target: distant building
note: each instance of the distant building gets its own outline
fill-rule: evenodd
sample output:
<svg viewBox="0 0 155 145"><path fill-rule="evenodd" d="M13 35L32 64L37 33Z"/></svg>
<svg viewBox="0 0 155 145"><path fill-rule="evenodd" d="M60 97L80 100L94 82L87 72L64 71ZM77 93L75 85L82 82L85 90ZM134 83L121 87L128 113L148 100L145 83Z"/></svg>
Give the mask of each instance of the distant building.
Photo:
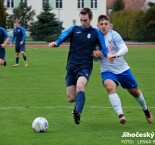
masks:
<svg viewBox="0 0 155 145"><path fill-rule="evenodd" d="M142 9L146 10L144 9L149 9L150 8L149 3L151 3L155 4L155 0L146 0Z"/></svg>
<svg viewBox="0 0 155 145"><path fill-rule="evenodd" d="M55 13L57 18L61 21L63 21L63 26L65 29L71 26L71 25L80 24L79 17L79 11L84 7L88 7L92 9L93 13L93 18L92 25L96 27L97 19L100 14L106 14L106 0L49 0L51 6L53 10L51 11L54 13ZM33 5L32 6L32 10L33 8L36 12L36 15L40 14L41 10L42 11L44 3L47 1L45 0L5 0L5 4L7 8L7 12L10 14L12 14L12 12L13 8L17 7L20 2L24 2L29 6Z"/></svg>
<svg viewBox="0 0 155 145"><path fill-rule="evenodd" d="M128 10L142 10L147 0L124 0L125 5L125 9ZM106 0L107 2L107 14L110 14L112 12L113 2L115 0ZM155 0L151 0L154 1L155 1Z"/></svg>

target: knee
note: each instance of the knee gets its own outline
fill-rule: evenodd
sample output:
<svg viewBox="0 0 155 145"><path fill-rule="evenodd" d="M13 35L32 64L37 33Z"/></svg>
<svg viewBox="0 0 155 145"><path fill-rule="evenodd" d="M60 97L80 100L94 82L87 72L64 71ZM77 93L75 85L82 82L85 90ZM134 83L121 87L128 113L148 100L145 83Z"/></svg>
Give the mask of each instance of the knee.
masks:
<svg viewBox="0 0 155 145"><path fill-rule="evenodd" d="M19 53L16 53L16 57L19 57Z"/></svg>
<svg viewBox="0 0 155 145"><path fill-rule="evenodd" d="M130 94L134 97L139 97L141 93L141 91L137 88L130 90Z"/></svg>
<svg viewBox="0 0 155 145"><path fill-rule="evenodd" d="M20 54L25 55L25 52L23 51L20 52L22 53Z"/></svg>
<svg viewBox="0 0 155 145"><path fill-rule="evenodd" d="M109 95L110 94L116 93L116 89L113 85L109 84L105 86L106 89Z"/></svg>
<svg viewBox="0 0 155 145"><path fill-rule="evenodd" d="M84 91L84 87L86 87L84 85L80 83L81 84L77 84L77 89L76 87L77 92L82 91Z"/></svg>
<svg viewBox="0 0 155 145"><path fill-rule="evenodd" d="M1 60L0 58L0 65L3 65L4 64L4 60Z"/></svg>

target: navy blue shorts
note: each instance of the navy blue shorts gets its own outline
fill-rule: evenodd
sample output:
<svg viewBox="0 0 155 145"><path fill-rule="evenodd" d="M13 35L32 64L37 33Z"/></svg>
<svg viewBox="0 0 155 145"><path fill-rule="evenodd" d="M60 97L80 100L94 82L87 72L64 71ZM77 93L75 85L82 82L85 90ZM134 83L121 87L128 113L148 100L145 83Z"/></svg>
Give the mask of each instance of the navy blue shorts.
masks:
<svg viewBox="0 0 155 145"><path fill-rule="evenodd" d="M67 70L66 81L66 85L67 87L72 85L76 85L77 81L80 76L84 76L88 81L91 74L92 69L91 71L91 69L86 69L88 68L82 69L78 68L76 69L72 70L74 71Z"/></svg>
<svg viewBox="0 0 155 145"><path fill-rule="evenodd" d="M137 88L138 86L138 85L135 78L132 73L130 69L128 69L128 70L120 74L115 74L111 72L102 72L101 75L102 79L102 83L104 83L104 81L108 79L113 80L118 86L119 84L120 83L122 87L126 89L130 89Z"/></svg>
<svg viewBox="0 0 155 145"><path fill-rule="evenodd" d="M4 48L0 48L0 59L5 59L5 49Z"/></svg>
<svg viewBox="0 0 155 145"><path fill-rule="evenodd" d="M24 43L23 45L17 45L15 48L15 52L20 53L18 52L24 51L25 52L26 51Z"/></svg>

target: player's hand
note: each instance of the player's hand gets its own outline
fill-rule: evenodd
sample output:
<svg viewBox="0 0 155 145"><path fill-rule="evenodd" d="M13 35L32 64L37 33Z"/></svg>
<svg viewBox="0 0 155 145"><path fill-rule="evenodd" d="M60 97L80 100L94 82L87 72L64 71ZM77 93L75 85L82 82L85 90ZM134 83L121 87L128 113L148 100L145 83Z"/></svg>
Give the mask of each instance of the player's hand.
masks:
<svg viewBox="0 0 155 145"><path fill-rule="evenodd" d="M56 47L58 45L54 42L50 42L52 43L49 43L49 47Z"/></svg>
<svg viewBox="0 0 155 145"><path fill-rule="evenodd" d="M22 42L21 40L20 45L23 45L23 41Z"/></svg>
<svg viewBox="0 0 155 145"><path fill-rule="evenodd" d="M115 59L116 58L121 56L117 53L113 54L115 55Z"/></svg>
<svg viewBox="0 0 155 145"><path fill-rule="evenodd" d="M5 48L6 44L4 43L0 45L2 46L0 47Z"/></svg>
<svg viewBox="0 0 155 145"><path fill-rule="evenodd" d="M116 58L116 54L112 54L111 52L108 52L107 57L110 62L114 62L112 61Z"/></svg>
<svg viewBox="0 0 155 145"><path fill-rule="evenodd" d="M93 57L98 58L100 59L104 57L101 51L99 50L94 50L93 53Z"/></svg>

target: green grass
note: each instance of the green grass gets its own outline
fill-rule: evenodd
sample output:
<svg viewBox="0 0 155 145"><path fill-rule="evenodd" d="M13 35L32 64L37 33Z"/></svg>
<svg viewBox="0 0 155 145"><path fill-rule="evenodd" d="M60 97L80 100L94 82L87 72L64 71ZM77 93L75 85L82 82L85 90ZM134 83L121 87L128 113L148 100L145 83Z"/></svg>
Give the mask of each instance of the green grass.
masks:
<svg viewBox="0 0 155 145"><path fill-rule="evenodd" d="M124 109L124 112L128 121L127 124L123 125L119 124L117 116L111 107L105 90L102 86L100 76L99 63L95 63L92 75L86 89L86 102L81 119L81 124L78 126L74 124L71 114L73 104L69 104L67 101L65 83L65 77L66 73L65 68L67 57L68 49L56 48L51 49L47 48L28 48L27 51L29 65L28 69L24 67L22 57L20 57L20 66L17 68L13 68L14 61L14 49L9 48L7 51L7 67L0 67L0 125L1 129L0 134L0 145L118 145L129 144L126 140L133 140L135 145L139 144L139 139L149 140L153 143L154 137L153 139L147 138L121 138L123 132L127 132L134 133L138 132L142 133L149 132L155 132L155 123L149 125L146 121L143 113L134 98L132 98L125 90L118 86L118 94L120 95ZM155 77L155 58L154 60L155 49L151 48L139 48L137 49L129 49L129 53L125 57L125 58L131 67L131 69L134 74L145 97L148 106L155 107L154 103ZM31 127L32 121L38 116L44 116L49 122L49 130L45 133L34 133ZM155 108L150 108L152 114L155 114ZM127 143L123 142L124 139Z"/></svg>

